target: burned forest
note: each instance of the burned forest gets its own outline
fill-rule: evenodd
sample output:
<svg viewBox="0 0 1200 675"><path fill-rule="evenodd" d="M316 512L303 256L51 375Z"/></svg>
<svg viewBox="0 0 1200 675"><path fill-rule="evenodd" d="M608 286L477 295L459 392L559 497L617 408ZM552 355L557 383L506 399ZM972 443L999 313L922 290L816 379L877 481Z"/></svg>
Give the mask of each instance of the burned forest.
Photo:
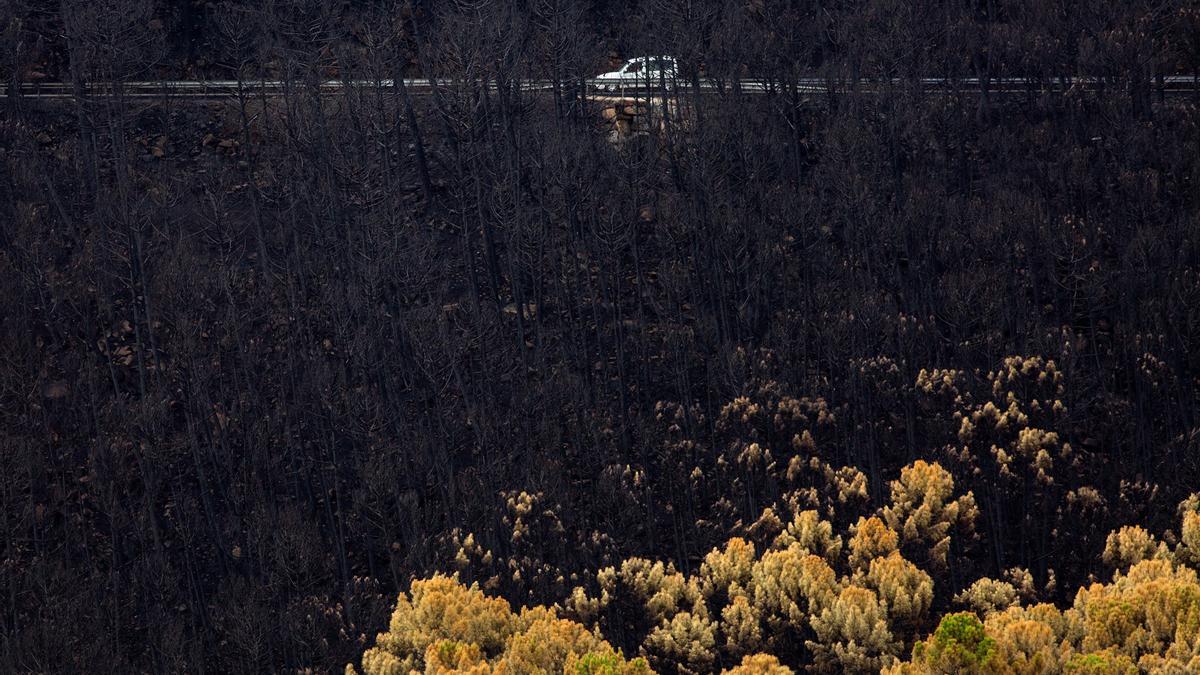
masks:
<svg viewBox="0 0 1200 675"><path fill-rule="evenodd" d="M0 0L0 672L633 674L940 673L1200 673L1200 7L1186 0Z"/></svg>

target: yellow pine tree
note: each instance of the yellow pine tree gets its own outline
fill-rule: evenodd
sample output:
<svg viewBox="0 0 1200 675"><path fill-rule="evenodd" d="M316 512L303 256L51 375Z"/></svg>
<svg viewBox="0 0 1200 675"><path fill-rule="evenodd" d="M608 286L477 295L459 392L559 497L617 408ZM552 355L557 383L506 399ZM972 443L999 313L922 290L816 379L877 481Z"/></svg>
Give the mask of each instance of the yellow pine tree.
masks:
<svg viewBox="0 0 1200 675"><path fill-rule="evenodd" d="M918 546L925 550L931 564L938 568L945 568L952 534L972 535L978 512L972 492L954 498L954 481L949 472L937 464L919 460L902 469L900 478L890 484L892 505L882 508L882 515L887 524L899 534L903 544Z"/></svg>
<svg viewBox="0 0 1200 675"><path fill-rule="evenodd" d="M761 653L744 657L739 665L722 671L722 675L793 675L793 670L781 664L775 656Z"/></svg>
<svg viewBox="0 0 1200 675"><path fill-rule="evenodd" d="M430 579L413 581L409 593L400 595L387 632L378 635L375 646L367 649L360 661L364 675L455 674L494 674L555 673L621 675L652 673L645 659L627 660L598 634L575 622L557 617L555 610L543 607L525 608L518 614L513 613L505 600L486 596L476 585L464 586L456 578L437 575ZM346 674L358 673L352 665L347 665Z"/></svg>

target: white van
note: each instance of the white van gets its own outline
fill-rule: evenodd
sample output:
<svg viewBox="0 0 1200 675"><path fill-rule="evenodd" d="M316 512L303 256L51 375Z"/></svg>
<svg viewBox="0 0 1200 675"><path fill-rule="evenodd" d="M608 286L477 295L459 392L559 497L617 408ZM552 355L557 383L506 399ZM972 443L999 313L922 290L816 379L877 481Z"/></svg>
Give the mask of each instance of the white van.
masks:
<svg viewBox="0 0 1200 675"><path fill-rule="evenodd" d="M603 91L614 91L619 92L635 90L673 89L678 74L677 63L673 57L665 56L653 56L632 58L625 62L620 69L599 75L592 80L593 86Z"/></svg>

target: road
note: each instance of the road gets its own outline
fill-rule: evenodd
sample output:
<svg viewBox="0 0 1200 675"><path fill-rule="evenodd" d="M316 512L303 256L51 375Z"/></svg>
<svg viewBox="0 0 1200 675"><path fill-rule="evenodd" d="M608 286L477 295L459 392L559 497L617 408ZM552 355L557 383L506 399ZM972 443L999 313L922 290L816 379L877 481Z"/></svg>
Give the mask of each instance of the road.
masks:
<svg viewBox="0 0 1200 675"><path fill-rule="evenodd" d="M198 81L132 81L122 83L123 95L131 99L192 98L217 100L237 96L240 83L229 80ZM1093 89L1104 87L1120 91L1128 87L1125 82L1088 77L1066 77L1053 79L1003 78L989 80L989 94L1005 94L1026 93L1046 89L1059 92L1079 87ZM743 79L739 81L701 80L700 91L704 93L719 93L740 89L743 94L762 94L778 89L780 85L757 79ZM74 87L70 83L42 82L38 83L22 83L17 89L21 98L36 100L74 99ZM300 87L301 83L276 80L243 81L240 88L248 95L280 96L290 87ZM924 78L919 83L932 91L980 91L980 80L970 78L953 81L943 78ZM1190 75L1166 76L1162 82L1162 91L1171 95L1196 93L1200 88L1200 78ZM319 84L323 93L336 94L348 87L369 89L378 86L393 88L394 81L354 80L350 81L330 80ZM404 82L410 93L429 94L437 88L454 86L454 82L407 78ZM828 81L818 78L806 78L796 82L801 93L817 95L828 92ZM86 95L93 97L103 97L114 92L113 83L97 83L85 85ZM553 89L553 82L541 80L524 80L518 84L523 91L548 91ZM883 90L880 81L861 80L857 89L858 93L874 93ZM584 82L591 92L612 91L589 79ZM894 86L906 86L908 81L892 80ZM1151 81L1150 85L1157 93L1159 83ZM690 89L690 85L680 83L681 88Z"/></svg>

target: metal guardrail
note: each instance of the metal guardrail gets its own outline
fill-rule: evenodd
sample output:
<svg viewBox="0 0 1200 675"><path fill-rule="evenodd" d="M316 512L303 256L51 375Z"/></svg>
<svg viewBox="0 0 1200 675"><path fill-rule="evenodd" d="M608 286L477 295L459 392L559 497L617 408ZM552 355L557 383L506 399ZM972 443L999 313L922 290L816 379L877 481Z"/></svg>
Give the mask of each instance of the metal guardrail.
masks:
<svg viewBox="0 0 1200 675"><path fill-rule="evenodd" d="M123 97L139 99L171 97L215 99L236 96L239 91L248 95L278 95L290 88L307 86L298 81L268 80L235 81L231 80L126 81L119 84ZM1127 81L1095 77L1022 78L993 78L986 82L990 94L1019 93L1048 90L1061 92L1074 88L1092 89L1127 86ZM707 78L699 81L699 91L711 93L738 91L742 93L757 94L785 90L785 83L755 78L729 79ZM23 98L53 100L75 98L75 85L59 82L20 83L14 92ZM1156 92L1189 93L1200 90L1200 75L1173 75L1147 82ZM982 81L976 78L922 78L918 84L932 90L982 91ZM382 87L393 88L396 83L390 79L378 80L328 80L317 85L323 93L333 94L349 89ZM449 80L405 79L403 84L413 94L428 94L436 88L452 88L463 83ZM830 91L831 81L821 78L803 78L786 84L795 87L802 93L821 94ZM863 79L853 83L859 93L872 93L888 86L912 85L912 81L898 78L888 81ZM83 85L84 95L101 97L115 94L118 84L93 81ZM547 80L521 80L517 86L523 91L550 91L555 84ZM588 90L599 92L615 90L598 80L588 79L583 82ZM661 92L664 87L644 86L616 87L616 91ZM684 81L664 88L692 91L693 85ZM833 81L837 91L844 91L851 83L844 81ZM488 86L494 90L497 84L489 81ZM578 83L561 83L571 87Z"/></svg>

